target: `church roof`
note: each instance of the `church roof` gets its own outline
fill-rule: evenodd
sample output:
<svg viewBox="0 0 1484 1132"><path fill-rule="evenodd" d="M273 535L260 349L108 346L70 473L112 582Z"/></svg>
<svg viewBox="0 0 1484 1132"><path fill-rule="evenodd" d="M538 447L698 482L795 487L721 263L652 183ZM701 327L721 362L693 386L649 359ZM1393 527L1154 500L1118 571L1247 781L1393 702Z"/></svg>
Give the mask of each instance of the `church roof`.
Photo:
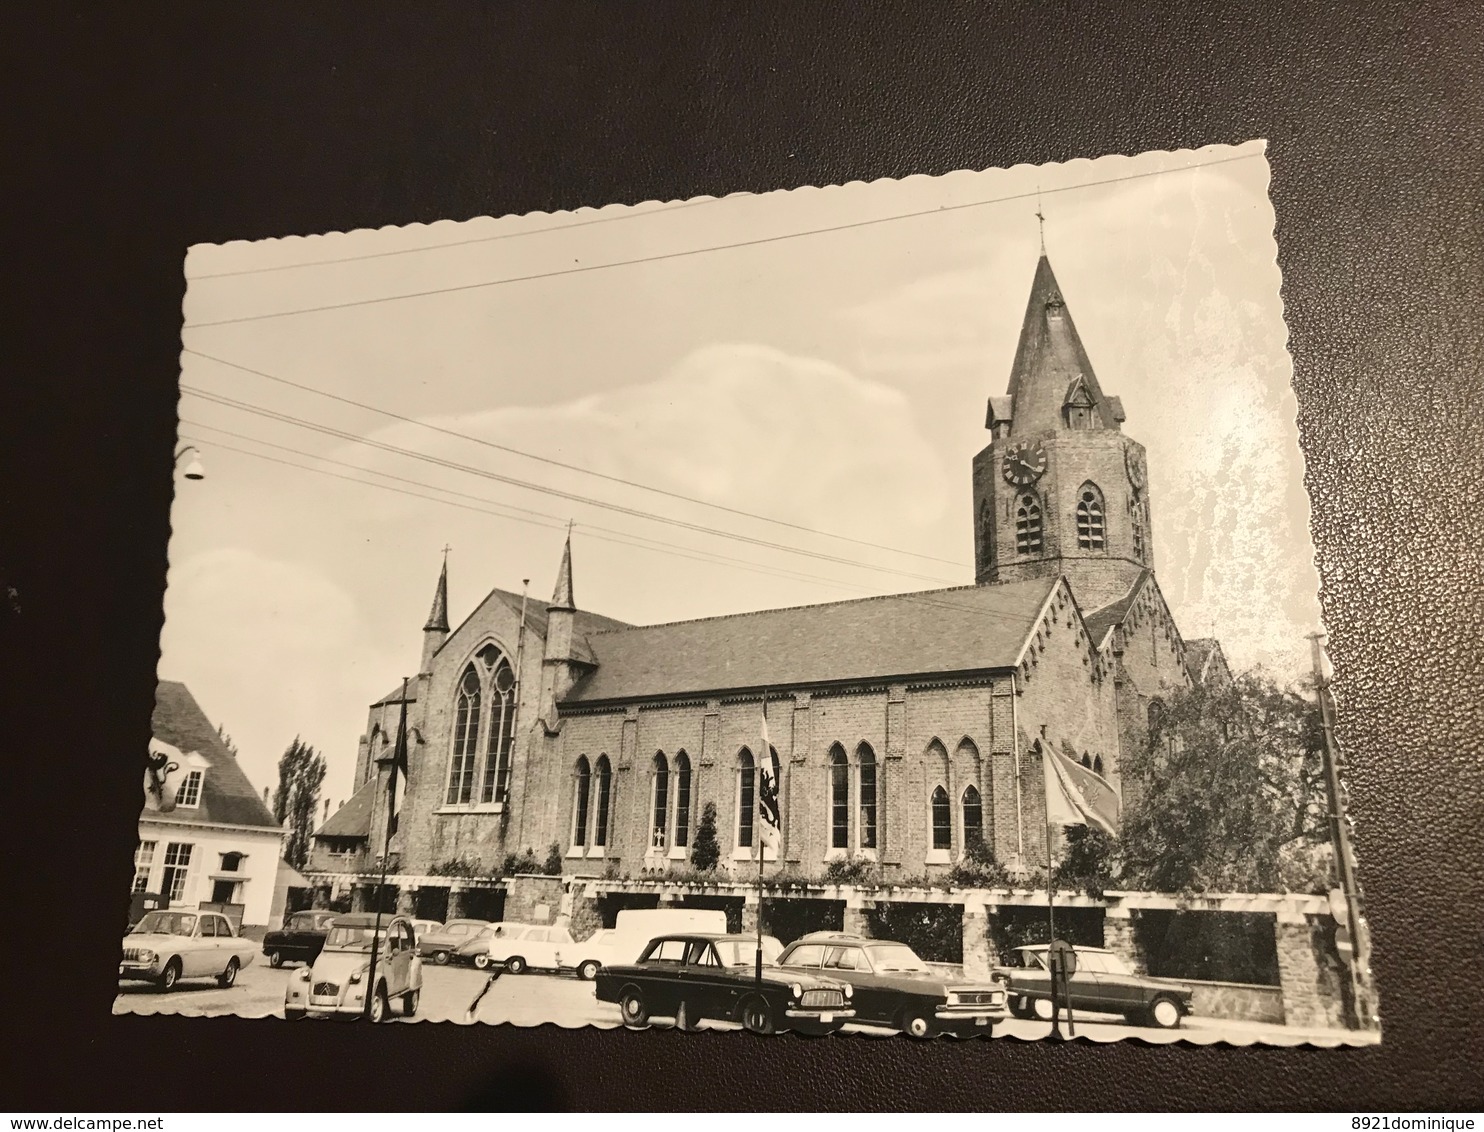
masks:
<svg viewBox="0 0 1484 1132"><path fill-rule="evenodd" d="M1063 427L1062 409L1071 390L1079 383L1098 413L1105 428L1115 428L1120 419L1101 390L1047 256L1043 253L1037 265L1008 388L1013 407L1012 434L1022 435Z"/></svg>
<svg viewBox="0 0 1484 1132"><path fill-rule="evenodd" d="M749 690L1014 668L1057 578L885 596L658 625L593 632L589 638L599 665L576 685L564 703L591 703L738 690Z"/></svg>
<svg viewBox="0 0 1484 1132"><path fill-rule="evenodd" d="M428 619L424 627L424 631L441 631L445 633L449 631L448 614L448 592L447 561L445 557L439 580L435 591L435 595Z"/></svg>
<svg viewBox="0 0 1484 1132"><path fill-rule="evenodd" d="M1152 572L1146 569L1141 572L1128 591L1122 598L1091 613L1085 619L1088 633L1095 647L1101 648L1111 627L1121 623L1146 583L1152 576Z"/></svg>
<svg viewBox="0 0 1484 1132"><path fill-rule="evenodd" d="M369 837L372 810L378 779L373 777L367 780L315 833L314 837Z"/></svg>
<svg viewBox="0 0 1484 1132"><path fill-rule="evenodd" d="M1214 665L1218 665L1229 672L1219 641L1214 638L1200 638L1185 641L1185 649L1184 658L1187 671L1193 683L1203 683Z"/></svg>
<svg viewBox="0 0 1484 1132"><path fill-rule="evenodd" d="M198 807L179 809L166 816L168 820L192 820L201 822L260 827L273 830L282 828L264 805L261 797L186 686L175 681L158 681L151 733L154 737L185 752L197 752L207 763Z"/></svg>

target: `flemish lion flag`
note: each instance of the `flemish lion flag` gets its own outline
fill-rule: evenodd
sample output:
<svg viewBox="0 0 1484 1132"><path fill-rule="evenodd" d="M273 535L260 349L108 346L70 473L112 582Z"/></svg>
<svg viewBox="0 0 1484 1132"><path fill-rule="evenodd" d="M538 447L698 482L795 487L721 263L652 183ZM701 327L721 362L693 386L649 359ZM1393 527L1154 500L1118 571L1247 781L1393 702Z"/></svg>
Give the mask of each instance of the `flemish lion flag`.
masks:
<svg viewBox="0 0 1484 1132"><path fill-rule="evenodd" d="M777 851L781 841L781 814L779 802L779 786L773 751L768 732L766 698L763 704L761 738L761 748L757 761L757 807L759 844Z"/></svg>
<svg viewBox="0 0 1484 1132"><path fill-rule="evenodd" d="M1041 743L1045 782L1047 822L1052 824L1093 826L1113 835L1117 833L1120 814L1120 801L1112 785L1099 775L1063 754L1052 749L1050 743Z"/></svg>

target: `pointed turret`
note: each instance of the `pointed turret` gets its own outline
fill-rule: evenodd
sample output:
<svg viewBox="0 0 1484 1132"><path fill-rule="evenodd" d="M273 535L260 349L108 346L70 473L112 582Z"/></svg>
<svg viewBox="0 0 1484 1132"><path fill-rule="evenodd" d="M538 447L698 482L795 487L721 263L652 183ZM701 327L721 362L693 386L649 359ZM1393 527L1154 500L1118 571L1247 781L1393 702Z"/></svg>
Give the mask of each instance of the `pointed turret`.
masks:
<svg viewBox="0 0 1484 1132"><path fill-rule="evenodd" d="M430 673L434 655L446 640L450 631L448 617L447 556L446 552L428 619L423 628L424 637L421 663L419 671L423 673Z"/></svg>
<svg viewBox="0 0 1484 1132"><path fill-rule="evenodd" d="M1009 426L1009 435L1023 437L1055 430L1119 429L1123 414L1117 399L1103 395L1048 258L1043 251L1037 265L1009 383L1007 398L991 397L986 427Z"/></svg>
<svg viewBox="0 0 1484 1132"><path fill-rule="evenodd" d="M552 599L547 608L546 638L543 659L541 715L549 727L556 722L556 704L593 665L590 655L575 637L575 618L576 610L573 593L571 532L569 527Z"/></svg>

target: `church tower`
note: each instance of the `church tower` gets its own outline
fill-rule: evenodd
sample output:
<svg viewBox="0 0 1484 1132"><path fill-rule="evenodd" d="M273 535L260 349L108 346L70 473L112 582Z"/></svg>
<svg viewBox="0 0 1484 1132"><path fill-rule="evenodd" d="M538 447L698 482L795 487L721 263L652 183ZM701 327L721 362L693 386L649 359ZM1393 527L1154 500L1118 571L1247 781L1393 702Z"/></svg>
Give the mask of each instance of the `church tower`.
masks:
<svg viewBox="0 0 1484 1132"><path fill-rule="evenodd" d="M1006 396L991 396L986 423L993 439L973 460L976 581L982 584L1066 574L1085 613L1122 598L1144 570L1153 567L1144 447L1121 432L1124 412L1119 398L1103 394L1044 249L1036 269Z"/></svg>
<svg viewBox="0 0 1484 1132"><path fill-rule="evenodd" d="M433 657L449 636L447 558L446 553L428 619L423 628L423 645L419 671L424 674L432 672Z"/></svg>

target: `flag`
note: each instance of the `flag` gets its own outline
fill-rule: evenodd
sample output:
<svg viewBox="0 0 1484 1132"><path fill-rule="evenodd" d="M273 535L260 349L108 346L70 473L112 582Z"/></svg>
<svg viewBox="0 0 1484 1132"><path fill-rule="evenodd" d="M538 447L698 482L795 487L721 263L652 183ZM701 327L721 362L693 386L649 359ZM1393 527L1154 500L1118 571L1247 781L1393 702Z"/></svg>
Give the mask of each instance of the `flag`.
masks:
<svg viewBox="0 0 1484 1132"><path fill-rule="evenodd" d="M1117 792L1104 778L1065 755L1052 749L1049 743L1041 743L1048 824L1093 826L1116 836L1119 820L1120 804Z"/></svg>
<svg viewBox="0 0 1484 1132"><path fill-rule="evenodd" d="M779 803L779 785L774 751L770 741L767 722L767 706L765 698L763 705L761 733L761 748L757 764L757 800L759 844L777 851L781 841L781 815Z"/></svg>

